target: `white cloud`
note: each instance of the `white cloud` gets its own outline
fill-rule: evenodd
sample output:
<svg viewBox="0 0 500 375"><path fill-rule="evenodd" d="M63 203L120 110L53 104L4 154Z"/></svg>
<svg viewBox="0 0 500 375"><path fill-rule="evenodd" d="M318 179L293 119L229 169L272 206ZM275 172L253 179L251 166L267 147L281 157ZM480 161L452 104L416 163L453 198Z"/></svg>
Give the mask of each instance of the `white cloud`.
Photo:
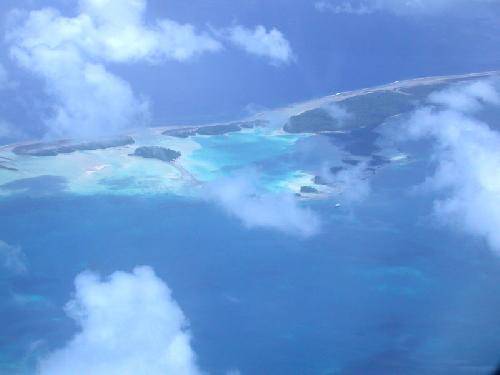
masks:
<svg viewBox="0 0 500 375"><path fill-rule="evenodd" d="M262 191L257 187L257 177L254 172L242 173L233 177L224 177L208 185L206 192L208 198L218 204L231 215L237 217L249 228L260 227L269 228L305 237L314 235L319 232L321 224L317 215L309 209L301 207L293 194L283 193L273 193Z"/></svg>
<svg viewBox="0 0 500 375"><path fill-rule="evenodd" d="M455 87L432 93L428 99L431 103L441 105L453 110L463 112L473 112L481 109L485 104L496 105L500 104L500 96L494 87L490 83L483 81L478 81L465 86Z"/></svg>
<svg viewBox="0 0 500 375"><path fill-rule="evenodd" d="M25 255L20 247L10 245L0 240L0 265L6 270L13 273L18 274L22 274L27 272L26 259Z"/></svg>
<svg viewBox="0 0 500 375"><path fill-rule="evenodd" d="M294 56L289 42L280 31L274 28L267 31L265 27L261 25L256 26L255 29L247 28L239 25L226 29L223 33L232 43L243 49L248 53L269 59L272 64L277 65L289 63L293 60Z"/></svg>
<svg viewBox="0 0 500 375"><path fill-rule="evenodd" d="M370 179L366 170L367 164L363 162L355 166L349 166L327 178L330 183L341 188L342 196L342 200L347 203L352 203L361 202L368 198L371 192L371 188Z"/></svg>
<svg viewBox="0 0 500 375"><path fill-rule="evenodd" d="M326 111L338 124L338 128L341 128L345 126L345 123L353 118L353 114L349 112L343 107L338 104L338 103L333 102L325 105L321 107L320 108Z"/></svg>
<svg viewBox="0 0 500 375"><path fill-rule="evenodd" d="M334 3L330 1L320 0L322 1L316 1L314 5L317 10L321 12L331 12L335 14L355 14L360 15L373 13L376 9L363 2L362 4L356 5L346 1L339 3Z"/></svg>
<svg viewBox="0 0 500 375"><path fill-rule="evenodd" d="M314 3L316 9L323 12L327 11L337 14L352 14L361 15L368 14L380 11L384 12L386 11L398 14L430 14L443 11L455 7L477 3L492 3L497 0L349 0L319 0Z"/></svg>
<svg viewBox="0 0 500 375"><path fill-rule="evenodd" d="M492 248L500 253L500 133L473 116L473 112L478 110L482 103L498 104L498 94L492 84L481 82L467 85L433 94L429 97L431 102L438 103L439 107L430 106L417 110L403 128L408 139L434 139L434 152L432 156L437 165L434 174L428 178L423 188L444 193L446 198L435 199L435 213L438 218L476 235L484 237Z"/></svg>
<svg viewBox="0 0 500 375"><path fill-rule="evenodd" d="M57 350L50 354L39 363L39 373L43 375L65 375L69 374L80 375L128 375L143 374L156 375L165 374L188 375L202 374L195 363L195 356L191 347L187 320L176 302L172 299L170 289L155 274L151 267L136 267L132 273L115 272L107 280L101 280L97 275L87 272L80 274L75 280L76 291L73 299L66 306L66 313L77 322L81 329L64 348Z"/></svg>
<svg viewBox="0 0 500 375"><path fill-rule="evenodd" d="M161 19L152 25L146 25L144 18L147 2L146 0L124 0L120 1L104 0L80 0L80 19L90 21L89 28L85 27L81 30L85 38L80 40L81 46L93 53L112 61L121 62L137 59L146 59L152 61L156 61L164 59L186 60L198 54L219 50L221 47L220 43L205 33L198 33L191 24L181 24L169 19Z"/></svg>
<svg viewBox="0 0 500 375"><path fill-rule="evenodd" d="M103 132L114 132L127 127L140 125L148 119L148 103L134 94L129 84L105 68L106 63L120 63L140 61L157 62L167 59L183 61L203 53L216 51L221 48L220 43L206 34L197 32L192 25L178 23L168 19L162 19L151 25L145 23L146 0L79 0L79 14L73 17L65 17L53 8L45 8L24 14L17 14L16 19L8 32L11 56L22 66L46 80L48 94L55 98L54 115L48 122L53 135L85 137L98 135Z"/></svg>

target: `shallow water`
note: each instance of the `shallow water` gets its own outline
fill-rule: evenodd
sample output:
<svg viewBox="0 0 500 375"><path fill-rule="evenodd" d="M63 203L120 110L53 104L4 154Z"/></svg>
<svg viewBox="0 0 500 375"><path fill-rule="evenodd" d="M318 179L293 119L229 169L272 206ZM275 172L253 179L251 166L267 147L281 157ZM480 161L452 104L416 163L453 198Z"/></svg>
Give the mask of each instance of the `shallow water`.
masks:
<svg viewBox="0 0 500 375"><path fill-rule="evenodd" d="M271 137L267 131L252 130L251 131L232 133L220 136L199 136L193 137L194 141L201 146L192 152L189 156L188 164L195 175L199 176L201 180L207 181L231 171L256 165L263 161L276 158L286 153L301 136L291 135L272 135Z"/></svg>

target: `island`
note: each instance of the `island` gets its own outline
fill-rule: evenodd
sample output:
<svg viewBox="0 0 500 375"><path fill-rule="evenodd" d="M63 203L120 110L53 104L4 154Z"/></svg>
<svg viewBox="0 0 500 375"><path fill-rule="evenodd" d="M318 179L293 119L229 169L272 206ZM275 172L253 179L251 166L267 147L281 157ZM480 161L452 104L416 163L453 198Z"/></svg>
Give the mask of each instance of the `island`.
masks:
<svg viewBox="0 0 500 375"><path fill-rule="evenodd" d="M285 125L284 124L283 130L288 133L310 133L339 129L341 123L331 115L324 108L316 108L291 117Z"/></svg>
<svg viewBox="0 0 500 375"><path fill-rule="evenodd" d="M346 115L341 118L336 118L334 114L328 110L328 105L322 107L311 109L290 117L283 127L284 131L290 133L316 133L338 131L347 131L356 128L366 128L371 129L381 124L389 118L399 114L408 112L414 109L420 98L419 96L397 91L384 90L386 91L369 92L356 96L333 100L329 105L338 105Z"/></svg>
<svg viewBox="0 0 500 375"><path fill-rule="evenodd" d="M208 125L195 127L189 127L170 129L165 130L162 134L168 136L180 138L187 138L191 136L200 135L210 136L217 135L221 135L234 132L238 132L244 129L250 129L258 127L262 127L266 125L268 121L256 119L258 120L239 121L221 124Z"/></svg>
<svg viewBox="0 0 500 375"><path fill-rule="evenodd" d="M307 194L314 194L318 193L318 190L315 188L311 186L302 186L300 189L300 193Z"/></svg>
<svg viewBox="0 0 500 375"><path fill-rule="evenodd" d="M162 147L158 146L143 146L137 148L131 156L136 156L144 158L160 160L166 162L173 162L178 159L181 155L181 153L177 151Z"/></svg>
<svg viewBox="0 0 500 375"><path fill-rule="evenodd" d="M18 171L18 169L16 168L10 167L0 164L0 169L4 170L13 171Z"/></svg>
<svg viewBox="0 0 500 375"><path fill-rule="evenodd" d="M124 146L130 145L135 143L134 139L130 136L120 136L118 137L88 141L63 140L54 142L41 142L21 145L13 148L12 152L18 155L39 156L56 156L60 154L67 154L79 151L98 150Z"/></svg>

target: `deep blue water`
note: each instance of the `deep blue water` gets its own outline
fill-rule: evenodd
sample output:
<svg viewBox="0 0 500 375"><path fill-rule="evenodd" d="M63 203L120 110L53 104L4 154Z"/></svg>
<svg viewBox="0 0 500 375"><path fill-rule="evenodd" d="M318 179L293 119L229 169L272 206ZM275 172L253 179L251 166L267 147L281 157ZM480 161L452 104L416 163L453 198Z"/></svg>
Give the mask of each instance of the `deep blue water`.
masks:
<svg viewBox="0 0 500 375"><path fill-rule="evenodd" d="M29 272L26 276L1 276L0 335L1 373L28 373L40 355L65 343L75 332L76 327L61 309L71 296L74 277L83 270L90 269L106 275L118 270L130 270L137 265L151 265L173 291L173 295L191 322L193 345L202 369L216 375L237 367L244 374L377 374L384 373L429 374L486 373L500 358L500 293L500 263L482 241L465 236L438 225L428 218L431 208L429 198L402 193L420 177L413 172L404 169L387 169L375 177L372 196L360 206L337 209L329 201L309 203L324 219L323 234L307 240L268 230L249 230L210 204L166 196L148 197L79 197L64 195L33 198L20 196L0 201L0 238L8 243L21 246L27 255Z"/></svg>

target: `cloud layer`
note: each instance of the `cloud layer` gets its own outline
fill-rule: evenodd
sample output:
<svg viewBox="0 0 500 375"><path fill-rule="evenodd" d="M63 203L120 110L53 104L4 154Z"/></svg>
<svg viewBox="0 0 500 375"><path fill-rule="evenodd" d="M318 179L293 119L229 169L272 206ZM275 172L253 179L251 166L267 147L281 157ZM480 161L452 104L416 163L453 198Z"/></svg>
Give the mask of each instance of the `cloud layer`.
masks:
<svg viewBox="0 0 500 375"><path fill-rule="evenodd" d="M294 194L282 193L273 193L262 191L257 187L258 177L254 172L242 173L231 177L222 178L210 184L206 191L208 199L220 205L225 211L241 220L247 227L252 228L257 227L268 228L304 237L308 237L317 234L320 230L321 223L317 215L309 209L301 207Z"/></svg>
<svg viewBox="0 0 500 375"><path fill-rule="evenodd" d="M433 141L433 159L437 165L433 175L428 178L423 187L429 190L443 193L445 197L434 200L435 215L444 222L454 225L471 233L485 238L493 249L500 253L500 133L478 119L476 113L487 105L500 105L500 96L494 85L488 81L464 85L433 94L429 97L430 105L416 111L404 126L405 137L412 140L429 139Z"/></svg>
<svg viewBox="0 0 500 375"><path fill-rule="evenodd" d="M66 306L66 312L82 328L64 348L55 351L39 362L39 371L41 375L76 374L110 375L145 374L157 375L164 374L193 375L201 373L195 362L195 356L190 344L190 335L187 329L187 320L176 302L172 299L170 290L155 274L150 267L136 267L132 273L115 272L107 280L101 280L97 275L88 272L80 274L75 280L76 291L73 299Z"/></svg>
<svg viewBox="0 0 500 375"><path fill-rule="evenodd" d="M491 3L496 0L320 0L315 2L315 8L320 11L325 12L332 12L336 14L348 14L363 15L381 11L386 12L403 15L404 14L431 14L453 8L460 7L466 5L484 3Z"/></svg>

